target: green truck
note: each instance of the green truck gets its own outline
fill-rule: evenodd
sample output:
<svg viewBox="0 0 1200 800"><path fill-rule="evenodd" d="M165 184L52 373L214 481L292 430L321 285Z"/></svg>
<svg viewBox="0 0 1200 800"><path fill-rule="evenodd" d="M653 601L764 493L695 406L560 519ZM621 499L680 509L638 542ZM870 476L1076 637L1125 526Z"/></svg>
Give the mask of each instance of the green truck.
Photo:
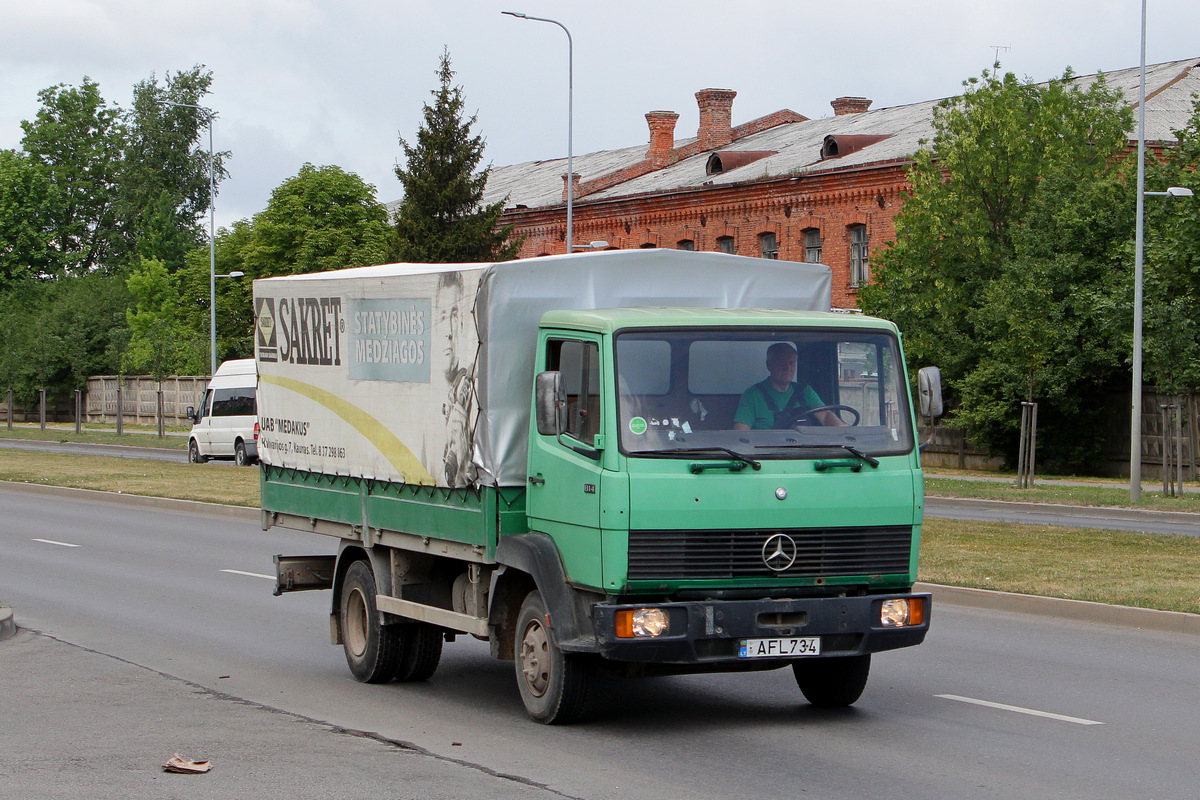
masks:
<svg viewBox="0 0 1200 800"><path fill-rule="evenodd" d="M331 588L331 633L360 682L419 681L433 676L446 643L465 633L489 641L493 657L514 661L518 689L530 718L543 723L568 723L587 712L589 679L596 674L628 676L791 668L804 698L817 706L845 706L859 700L874 653L922 643L931 617L930 596L914 592L922 517L923 489L912 402L897 329L885 320L831 311L828 267L691 251L641 250L580 254L493 264L386 265L254 282L263 525L330 535L332 553L276 557L277 593ZM925 399L940 406L936 382Z"/></svg>

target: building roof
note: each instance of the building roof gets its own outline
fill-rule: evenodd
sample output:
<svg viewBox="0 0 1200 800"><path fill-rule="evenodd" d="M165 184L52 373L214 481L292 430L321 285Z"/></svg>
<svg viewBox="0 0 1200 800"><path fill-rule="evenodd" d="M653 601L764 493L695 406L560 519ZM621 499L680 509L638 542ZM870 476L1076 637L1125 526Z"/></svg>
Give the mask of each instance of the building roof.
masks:
<svg viewBox="0 0 1200 800"><path fill-rule="evenodd" d="M714 150L697 150L697 137L675 139L675 152L686 156L667 166L632 169L647 162L647 144L572 156L583 193L576 195L576 203L746 182L780 176L837 170L909 159L934 134L932 119L939 100L811 119L786 111L771 116L785 121L743 136L716 150L723 152L754 151L755 158L725 158L726 163L748 162L711 175L705 168ZM1175 141L1174 131L1185 127L1195 108L1196 96L1200 91L1200 57L1146 66L1146 141ZM483 202L492 203L507 197L506 207L552 207L564 204L565 158L492 167ZM1132 107L1137 105L1140 69L1136 67L1104 74L1109 85L1122 91ZM842 148L839 158L821 159L822 148L828 137L867 137L844 140L854 145ZM1085 87L1097 79L1097 74L1074 79ZM757 126L751 122L743 127L754 131Z"/></svg>

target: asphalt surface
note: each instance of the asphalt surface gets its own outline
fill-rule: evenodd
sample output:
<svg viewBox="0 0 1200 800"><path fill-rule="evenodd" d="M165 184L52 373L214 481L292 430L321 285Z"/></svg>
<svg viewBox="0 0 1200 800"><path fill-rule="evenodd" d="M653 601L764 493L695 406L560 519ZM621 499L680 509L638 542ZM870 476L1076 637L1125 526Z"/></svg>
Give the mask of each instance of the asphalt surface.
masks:
<svg viewBox="0 0 1200 800"><path fill-rule="evenodd" d="M18 600L17 619L46 634L21 629L0 648L0 798L256 797L261 798L637 798L641 800L826 797L1193 797L1196 780L1194 652L1200 617L935 587L935 630L924 646L879 657L864 701L846 713L819 713L800 701L787 670L755 675L702 676L613 684L599 718L587 725L551 730L524 720L512 683L512 666L489 659L486 645L467 638L449 647L437 676L425 685L362 686L349 679L339 649L328 645L325 592L270 598L270 553L313 546L311 533L259 531L251 510L42 487L0 487L3 514L0 600ZM205 775L167 775L160 767L173 753L214 764Z"/></svg>
<svg viewBox="0 0 1200 800"><path fill-rule="evenodd" d="M0 448L36 451L138 458L186 463L187 455L186 450L173 450L161 448L118 445L76 443L21 439L8 439L0 438Z"/></svg>

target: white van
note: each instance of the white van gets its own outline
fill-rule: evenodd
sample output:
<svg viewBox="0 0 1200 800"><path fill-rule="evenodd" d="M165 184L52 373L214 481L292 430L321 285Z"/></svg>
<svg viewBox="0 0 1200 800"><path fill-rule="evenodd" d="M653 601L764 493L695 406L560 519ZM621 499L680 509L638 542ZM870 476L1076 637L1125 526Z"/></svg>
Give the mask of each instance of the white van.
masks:
<svg viewBox="0 0 1200 800"><path fill-rule="evenodd" d="M208 386L201 407L187 409L193 420L189 444L189 460L194 463L204 463L210 458L233 458L238 465L251 465L257 460L258 428L256 401L256 368L254 359L240 359L222 362Z"/></svg>

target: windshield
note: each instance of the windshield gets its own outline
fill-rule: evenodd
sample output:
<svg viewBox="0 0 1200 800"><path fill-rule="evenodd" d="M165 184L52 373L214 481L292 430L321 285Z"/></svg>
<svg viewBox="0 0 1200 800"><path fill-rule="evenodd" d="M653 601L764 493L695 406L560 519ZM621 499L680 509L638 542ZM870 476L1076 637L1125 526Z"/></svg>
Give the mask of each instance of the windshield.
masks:
<svg viewBox="0 0 1200 800"><path fill-rule="evenodd" d="M697 450L712 450L715 456L728 457L728 450L754 459L831 457L833 448L879 456L907 453L912 449L911 420L895 337L887 333L829 329L811 330L777 328L768 330L637 330L617 334L615 364L618 378L620 442L622 451L630 455L695 457Z"/></svg>

